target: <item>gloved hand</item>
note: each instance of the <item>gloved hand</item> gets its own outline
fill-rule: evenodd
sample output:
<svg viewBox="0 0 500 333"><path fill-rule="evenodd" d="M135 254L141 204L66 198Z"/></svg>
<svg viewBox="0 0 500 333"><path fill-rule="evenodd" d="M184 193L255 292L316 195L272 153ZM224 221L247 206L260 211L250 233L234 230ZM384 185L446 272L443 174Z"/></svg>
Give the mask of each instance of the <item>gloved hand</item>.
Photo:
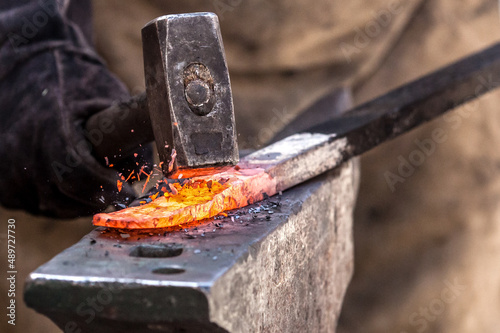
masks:
<svg viewBox="0 0 500 333"><path fill-rule="evenodd" d="M125 86L109 72L89 44L88 30L81 23L77 24L71 17L90 18L89 13L81 10L90 10L89 1L65 1L59 0L17 1L0 1L0 203L6 207L24 209L32 213L58 217L73 217L95 213L114 203L128 203L134 199L134 190L126 182L119 190L118 181L123 181L119 171L101 164L93 157L83 129L86 120L92 114L108 107L115 102L129 97ZM130 171L126 168L121 172L126 176ZM145 163L138 155L139 164Z"/></svg>

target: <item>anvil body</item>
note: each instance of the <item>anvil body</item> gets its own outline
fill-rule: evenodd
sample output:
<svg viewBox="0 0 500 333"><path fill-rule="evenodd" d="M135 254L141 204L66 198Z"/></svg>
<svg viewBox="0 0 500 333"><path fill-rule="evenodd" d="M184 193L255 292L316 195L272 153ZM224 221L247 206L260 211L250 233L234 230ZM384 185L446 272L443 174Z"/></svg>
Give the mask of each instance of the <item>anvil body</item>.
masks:
<svg viewBox="0 0 500 333"><path fill-rule="evenodd" d="M333 332L353 267L352 212L357 192L358 167L355 158L334 170L260 203L230 212L226 218L209 220L172 231L153 231L141 234L134 234L98 228L31 274L26 286L25 299L28 305L51 318L60 328L67 331L68 325L83 332L176 332L182 329L186 332L257 332L262 331L285 332L298 331Z"/></svg>

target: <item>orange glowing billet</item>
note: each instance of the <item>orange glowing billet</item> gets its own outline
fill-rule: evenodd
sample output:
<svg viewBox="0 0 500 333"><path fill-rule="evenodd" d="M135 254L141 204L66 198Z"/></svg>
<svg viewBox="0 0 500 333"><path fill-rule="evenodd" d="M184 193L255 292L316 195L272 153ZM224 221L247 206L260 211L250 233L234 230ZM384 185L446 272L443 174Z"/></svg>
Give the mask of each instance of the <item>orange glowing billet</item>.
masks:
<svg viewBox="0 0 500 333"><path fill-rule="evenodd" d="M243 207L263 199L266 195L271 196L277 193L276 183L270 175L260 168L241 168L237 166L212 169L212 172L191 170L181 170L177 173L185 178L189 177L188 181L170 184L170 191L148 203L140 206L127 208L116 212L96 214L93 219L93 224L97 226L134 229L143 228L159 228L168 227L205 219L215 216L227 210Z"/></svg>

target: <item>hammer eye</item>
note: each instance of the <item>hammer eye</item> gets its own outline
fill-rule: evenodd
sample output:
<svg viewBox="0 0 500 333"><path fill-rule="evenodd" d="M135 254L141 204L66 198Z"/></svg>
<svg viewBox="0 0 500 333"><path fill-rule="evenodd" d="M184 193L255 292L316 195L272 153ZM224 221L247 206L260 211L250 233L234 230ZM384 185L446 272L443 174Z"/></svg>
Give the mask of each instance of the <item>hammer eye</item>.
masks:
<svg viewBox="0 0 500 333"><path fill-rule="evenodd" d="M190 108L194 113L200 116L204 116L212 111L215 101L213 78L208 68L204 65L200 63L189 64L183 71L184 81L184 94Z"/></svg>

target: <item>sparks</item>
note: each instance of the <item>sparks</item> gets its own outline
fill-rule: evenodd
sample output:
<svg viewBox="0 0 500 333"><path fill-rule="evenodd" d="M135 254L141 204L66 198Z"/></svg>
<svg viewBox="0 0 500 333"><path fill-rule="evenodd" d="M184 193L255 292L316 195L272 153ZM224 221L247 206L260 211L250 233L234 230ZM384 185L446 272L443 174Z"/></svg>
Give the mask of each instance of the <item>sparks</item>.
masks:
<svg viewBox="0 0 500 333"><path fill-rule="evenodd" d="M147 176L147 178L142 189L142 193L144 193L145 190L147 185L148 185L150 178L153 173L153 172L152 170L150 174L148 174L144 172ZM141 170L142 172L142 169Z"/></svg>

